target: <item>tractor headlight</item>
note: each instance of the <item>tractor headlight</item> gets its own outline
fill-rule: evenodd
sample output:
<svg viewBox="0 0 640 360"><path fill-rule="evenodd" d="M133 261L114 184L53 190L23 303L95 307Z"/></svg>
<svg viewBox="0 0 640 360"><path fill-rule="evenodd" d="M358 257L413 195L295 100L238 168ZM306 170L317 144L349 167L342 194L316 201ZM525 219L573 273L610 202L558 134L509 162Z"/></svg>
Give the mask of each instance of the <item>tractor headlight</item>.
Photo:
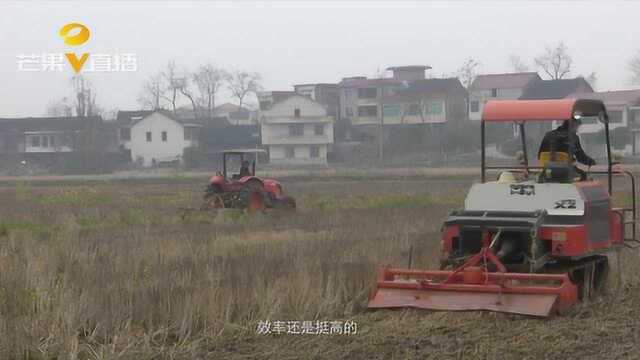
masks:
<svg viewBox="0 0 640 360"><path fill-rule="evenodd" d="M573 113L573 119L578 120L580 120L582 117L582 113L577 111Z"/></svg>

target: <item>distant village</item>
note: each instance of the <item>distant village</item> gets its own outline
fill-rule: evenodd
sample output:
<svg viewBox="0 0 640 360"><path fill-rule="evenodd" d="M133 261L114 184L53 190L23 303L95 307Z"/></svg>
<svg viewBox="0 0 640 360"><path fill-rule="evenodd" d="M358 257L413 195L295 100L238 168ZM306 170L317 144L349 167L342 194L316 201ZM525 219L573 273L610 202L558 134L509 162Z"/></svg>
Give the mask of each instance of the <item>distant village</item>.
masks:
<svg viewBox="0 0 640 360"><path fill-rule="evenodd" d="M267 156L259 161L275 166L325 166L329 164L401 164L439 165L477 155L478 126L485 102L494 99L542 99L585 98L602 100L607 106L614 138L613 149L630 158L640 155L640 90L596 92L583 77L543 80L536 71L477 75L465 86L458 77L428 78L425 73L431 67L424 65L404 65L387 68L389 76L373 78L354 76L330 83L297 84L291 89L256 91L258 109L226 103L211 107L208 111L199 112L195 106L162 109L157 104L149 110L118 111L114 119L108 121L100 116L64 116L0 119L0 171L6 173L19 172L21 167L33 167L66 173L97 172L164 167L212 169L217 165L219 151L229 149L265 149ZM594 121L581 127L582 140L589 144L589 136L602 131L602 126ZM504 138L498 139L496 151L508 156L508 144L518 130L514 127Z"/></svg>

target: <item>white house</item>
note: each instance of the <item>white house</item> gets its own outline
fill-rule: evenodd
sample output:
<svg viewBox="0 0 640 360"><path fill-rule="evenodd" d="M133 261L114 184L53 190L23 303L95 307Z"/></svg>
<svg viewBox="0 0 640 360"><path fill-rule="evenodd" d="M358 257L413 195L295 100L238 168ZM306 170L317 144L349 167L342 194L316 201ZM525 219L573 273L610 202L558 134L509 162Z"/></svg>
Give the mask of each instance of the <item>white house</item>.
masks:
<svg viewBox="0 0 640 360"><path fill-rule="evenodd" d="M480 120L484 105L488 100L507 99L517 99L521 97L525 89L541 79L536 72L524 72L520 73L488 74L477 75L469 89L469 120Z"/></svg>
<svg viewBox="0 0 640 360"><path fill-rule="evenodd" d="M262 144L268 148L270 162L276 164L295 164L299 165L310 164L327 164L327 154L329 147L334 142L333 127L334 118L327 115L327 110L320 104L305 96L299 95L292 95L281 101L274 103L269 109L260 112Z"/></svg>
<svg viewBox="0 0 640 360"><path fill-rule="evenodd" d="M198 131L201 125L174 118L170 113L162 111L121 112L118 113L119 129L119 142L122 147L130 150L131 160L147 167L164 162L182 162L183 153L186 148L198 146Z"/></svg>

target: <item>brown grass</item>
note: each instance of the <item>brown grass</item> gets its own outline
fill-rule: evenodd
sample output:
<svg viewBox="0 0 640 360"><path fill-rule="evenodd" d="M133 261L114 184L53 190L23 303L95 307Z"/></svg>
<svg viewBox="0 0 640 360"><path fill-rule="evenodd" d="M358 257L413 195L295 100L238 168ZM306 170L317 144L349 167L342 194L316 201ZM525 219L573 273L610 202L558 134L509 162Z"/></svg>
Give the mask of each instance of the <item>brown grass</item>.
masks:
<svg viewBox="0 0 640 360"><path fill-rule="evenodd" d="M82 359L143 358L443 358L564 358L579 354L596 358L633 358L630 351L640 320L640 303L636 297L640 282L637 261L627 254L624 258L625 279L617 296L576 308L569 316L543 321L503 315L470 313L462 314L397 311L366 312L364 306L378 264L404 265L413 245L415 267L432 268L435 264L441 222L449 210L460 205L470 179L463 180L298 182L284 184L302 206L296 214L275 213L250 218L238 213L192 214L182 221L178 208L198 205L198 185L116 185L33 187L23 184L0 191L0 358L78 358ZM257 321L264 320L357 320L359 334L348 336L257 335Z"/></svg>

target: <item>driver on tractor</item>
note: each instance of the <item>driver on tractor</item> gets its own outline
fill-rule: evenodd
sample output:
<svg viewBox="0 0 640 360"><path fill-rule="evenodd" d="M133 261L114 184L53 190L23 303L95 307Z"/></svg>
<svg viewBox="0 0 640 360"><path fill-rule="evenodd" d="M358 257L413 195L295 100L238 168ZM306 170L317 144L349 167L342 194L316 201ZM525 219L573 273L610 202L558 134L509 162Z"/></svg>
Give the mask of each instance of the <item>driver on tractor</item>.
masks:
<svg viewBox="0 0 640 360"><path fill-rule="evenodd" d="M577 130L580 125L580 120L567 121L565 120L562 125L557 128L546 133L541 143L538 154L538 159L542 158L541 154L553 152L564 153L570 156L569 162L577 161L587 166L592 166L596 164L596 161L585 153L580 143L580 139L577 135ZM579 175L581 180L586 180L587 175L586 172L574 165L574 169ZM569 155L571 149L573 150L573 154ZM574 141L570 146L570 139Z"/></svg>
<svg viewBox="0 0 640 360"><path fill-rule="evenodd" d="M249 168L250 164L249 161L245 160L243 161L242 161L240 170L239 175L240 178L247 176L251 176L252 175L250 170Z"/></svg>

